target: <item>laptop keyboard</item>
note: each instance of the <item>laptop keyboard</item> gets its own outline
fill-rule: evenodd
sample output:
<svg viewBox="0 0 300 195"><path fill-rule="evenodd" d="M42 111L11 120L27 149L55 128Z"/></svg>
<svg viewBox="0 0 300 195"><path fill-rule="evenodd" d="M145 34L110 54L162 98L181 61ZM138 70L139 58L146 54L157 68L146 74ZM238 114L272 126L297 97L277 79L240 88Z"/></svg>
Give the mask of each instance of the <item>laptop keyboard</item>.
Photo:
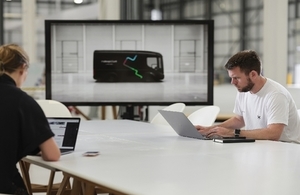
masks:
<svg viewBox="0 0 300 195"><path fill-rule="evenodd" d="M67 149L60 149L60 151L62 155L67 154L73 152L73 150Z"/></svg>

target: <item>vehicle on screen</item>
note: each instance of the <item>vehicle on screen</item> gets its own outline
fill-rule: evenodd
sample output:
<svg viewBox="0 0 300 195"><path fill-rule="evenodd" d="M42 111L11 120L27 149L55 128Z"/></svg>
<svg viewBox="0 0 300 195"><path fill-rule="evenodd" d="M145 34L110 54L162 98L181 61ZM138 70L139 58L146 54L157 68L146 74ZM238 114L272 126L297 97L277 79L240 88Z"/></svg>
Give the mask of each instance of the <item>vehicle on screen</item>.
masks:
<svg viewBox="0 0 300 195"><path fill-rule="evenodd" d="M150 51L134 50L95 50L93 58L93 78L98 82L159 82L164 79L163 58L161 54L157 52Z"/></svg>

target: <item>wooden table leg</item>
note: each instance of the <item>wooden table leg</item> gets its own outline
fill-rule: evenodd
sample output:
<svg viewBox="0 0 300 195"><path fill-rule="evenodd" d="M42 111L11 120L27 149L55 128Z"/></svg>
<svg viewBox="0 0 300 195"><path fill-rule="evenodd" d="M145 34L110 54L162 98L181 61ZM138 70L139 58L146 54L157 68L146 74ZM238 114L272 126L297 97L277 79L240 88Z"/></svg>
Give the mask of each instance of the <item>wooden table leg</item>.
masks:
<svg viewBox="0 0 300 195"><path fill-rule="evenodd" d="M86 192L83 194L88 195L94 195L95 193L95 186L91 184L87 183L86 183L84 192Z"/></svg>
<svg viewBox="0 0 300 195"><path fill-rule="evenodd" d="M73 183L72 188L71 195L84 195L82 187L82 183L78 180L75 178L73 178Z"/></svg>
<svg viewBox="0 0 300 195"><path fill-rule="evenodd" d="M59 188L57 192L57 195L63 195L64 192L69 183L70 177L69 175L64 174L64 176Z"/></svg>
<svg viewBox="0 0 300 195"><path fill-rule="evenodd" d="M104 120L106 119L106 106L101 106L101 119Z"/></svg>

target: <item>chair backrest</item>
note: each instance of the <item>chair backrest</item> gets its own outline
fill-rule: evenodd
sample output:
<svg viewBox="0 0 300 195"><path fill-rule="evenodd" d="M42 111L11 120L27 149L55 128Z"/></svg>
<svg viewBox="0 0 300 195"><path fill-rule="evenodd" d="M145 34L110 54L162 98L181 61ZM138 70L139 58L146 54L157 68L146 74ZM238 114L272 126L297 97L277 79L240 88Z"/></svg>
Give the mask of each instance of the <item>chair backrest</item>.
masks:
<svg viewBox="0 0 300 195"><path fill-rule="evenodd" d="M163 110L174 111L183 112L185 108L186 105L183 103L176 103L172 104L164 108L163 109ZM158 124L169 125L169 124L163 117L160 113L157 113L153 118L150 123Z"/></svg>
<svg viewBox="0 0 300 195"><path fill-rule="evenodd" d="M72 117L72 116L69 110L65 105L58 101L54 100L36 100L37 102L40 106L44 112L47 118L48 117Z"/></svg>
<svg viewBox="0 0 300 195"><path fill-rule="evenodd" d="M220 111L220 108L217 106L211 105L213 106L207 106L200 108L189 115L188 118L194 125L209 126L213 125Z"/></svg>

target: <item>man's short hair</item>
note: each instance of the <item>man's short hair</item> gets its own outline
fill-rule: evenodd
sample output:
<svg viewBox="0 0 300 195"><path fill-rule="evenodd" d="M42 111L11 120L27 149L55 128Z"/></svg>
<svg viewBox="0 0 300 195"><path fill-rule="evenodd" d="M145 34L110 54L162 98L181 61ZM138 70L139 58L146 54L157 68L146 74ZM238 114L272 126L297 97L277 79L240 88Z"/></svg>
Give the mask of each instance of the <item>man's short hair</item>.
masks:
<svg viewBox="0 0 300 195"><path fill-rule="evenodd" d="M241 51L232 56L225 65L226 70L230 70L236 67L239 67L241 71L242 72L243 72L247 75L253 70L257 72L260 76L261 72L261 61L258 55L255 51L251 50L243 50L245 51Z"/></svg>

